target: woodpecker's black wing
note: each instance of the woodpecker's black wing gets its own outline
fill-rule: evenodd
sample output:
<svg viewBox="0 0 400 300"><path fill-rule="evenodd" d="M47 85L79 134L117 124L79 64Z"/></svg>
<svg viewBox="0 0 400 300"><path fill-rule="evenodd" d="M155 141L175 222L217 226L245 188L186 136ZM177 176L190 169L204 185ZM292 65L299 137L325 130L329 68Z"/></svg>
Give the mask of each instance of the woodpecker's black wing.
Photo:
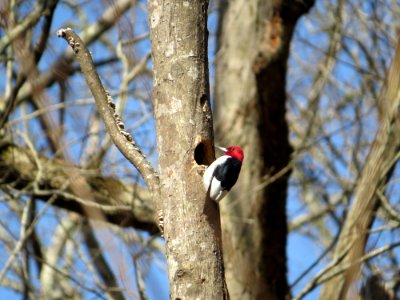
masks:
<svg viewBox="0 0 400 300"><path fill-rule="evenodd" d="M241 161L235 158L231 157L229 157L225 162L217 167L216 168L213 175L217 180L221 182L221 186L223 190L227 190L228 191L233 187L237 180L241 169L241 165L242 165Z"/></svg>

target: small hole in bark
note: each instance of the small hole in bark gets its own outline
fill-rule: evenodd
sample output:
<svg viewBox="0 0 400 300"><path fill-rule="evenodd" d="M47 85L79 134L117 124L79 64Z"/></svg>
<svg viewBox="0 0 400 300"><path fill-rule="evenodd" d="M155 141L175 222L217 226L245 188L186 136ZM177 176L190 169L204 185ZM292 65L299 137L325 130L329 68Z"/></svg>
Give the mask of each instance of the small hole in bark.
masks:
<svg viewBox="0 0 400 300"><path fill-rule="evenodd" d="M204 105L206 102L208 98L207 99L207 95L203 94L202 96L201 94L200 101L201 106L205 106Z"/></svg>
<svg viewBox="0 0 400 300"><path fill-rule="evenodd" d="M210 165L214 159L214 155L213 148L212 144L210 140L202 140L196 147L194 151L194 159L198 165Z"/></svg>
<svg viewBox="0 0 400 300"><path fill-rule="evenodd" d="M205 150L205 144L202 142L200 142L196 147L194 153L194 158L197 164L200 165L204 164Z"/></svg>

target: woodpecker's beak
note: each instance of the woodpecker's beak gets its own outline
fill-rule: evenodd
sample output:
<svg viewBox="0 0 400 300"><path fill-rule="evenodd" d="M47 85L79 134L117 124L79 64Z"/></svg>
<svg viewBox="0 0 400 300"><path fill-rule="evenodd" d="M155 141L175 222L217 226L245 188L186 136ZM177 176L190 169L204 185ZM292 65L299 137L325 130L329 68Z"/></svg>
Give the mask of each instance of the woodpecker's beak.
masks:
<svg viewBox="0 0 400 300"><path fill-rule="evenodd" d="M224 153L227 152L227 149L223 147L215 146L217 148L224 152Z"/></svg>

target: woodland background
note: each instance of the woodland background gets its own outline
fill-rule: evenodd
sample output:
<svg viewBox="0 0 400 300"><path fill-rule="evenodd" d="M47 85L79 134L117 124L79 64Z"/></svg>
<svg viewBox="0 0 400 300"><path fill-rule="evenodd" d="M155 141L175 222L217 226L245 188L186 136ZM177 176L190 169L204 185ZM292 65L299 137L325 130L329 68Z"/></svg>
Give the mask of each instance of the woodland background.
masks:
<svg viewBox="0 0 400 300"><path fill-rule="evenodd" d="M400 155L399 94L400 55L397 47L400 15L400 3L396 1L355 1L306 0L302 1L222 0L211 1L208 7L208 44L209 84L216 146L240 145L244 149L245 159L239 182L220 205L225 276L231 299L400 299L399 251L400 193L398 160ZM157 21L157 10L144 1L3 0L0 4L0 275L0 298L26 299L167 299L173 282L168 281L164 239L160 237L157 221L157 207L138 171L121 155L108 134L73 53L56 32L60 27L70 27L79 34L92 53L97 72L116 104L116 111L155 170L159 162L155 128L153 65L149 25ZM176 64L171 70L172 77L183 78L199 76L184 71ZM177 6L177 15L193 5L187 1L164 1ZM208 84L206 71L202 78Z"/></svg>

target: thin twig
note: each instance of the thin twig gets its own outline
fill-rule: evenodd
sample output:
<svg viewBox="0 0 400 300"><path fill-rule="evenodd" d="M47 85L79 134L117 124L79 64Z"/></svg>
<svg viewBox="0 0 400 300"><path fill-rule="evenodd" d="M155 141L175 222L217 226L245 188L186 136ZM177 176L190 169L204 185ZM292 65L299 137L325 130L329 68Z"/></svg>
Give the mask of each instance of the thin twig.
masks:
<svg viewBox="0 0 400 300"><path fill-rule="evenodd" d="M400 242L398 242L388 245L387 245L369 252L357 260L343 265L339 268L337 268L334 272L328 273L333 269L338 266L341 260L346 256L348 251L351 247L351 244L346 250L341 257L334 261L318 273L301 292L297 296L292 299L295 300L299 300L303 298L307 294L317 287L318 285L323 283L344 272L350 268L354 265L359 264L377 256L385 252L400 246Z"/></svg>

